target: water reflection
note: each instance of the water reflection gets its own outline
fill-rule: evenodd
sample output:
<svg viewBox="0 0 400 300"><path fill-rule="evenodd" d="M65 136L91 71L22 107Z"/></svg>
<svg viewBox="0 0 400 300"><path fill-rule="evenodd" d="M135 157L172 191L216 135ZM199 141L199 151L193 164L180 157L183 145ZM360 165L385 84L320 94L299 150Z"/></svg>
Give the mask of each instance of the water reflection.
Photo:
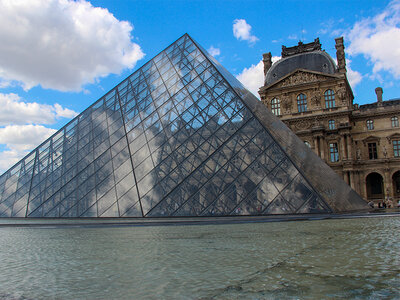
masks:
<svg viewBox="0 0 400 300"><path fill-rule="evenodd" d="M200 299L251 299L300 298L304 299L337 298L400 298L398 286L400 270L399 255L400 239L397 233L400 228L400 219L395 217L362 219L223 225L147 227L57 228L0 228L0 299L137 299L141 298Z"/></svg>

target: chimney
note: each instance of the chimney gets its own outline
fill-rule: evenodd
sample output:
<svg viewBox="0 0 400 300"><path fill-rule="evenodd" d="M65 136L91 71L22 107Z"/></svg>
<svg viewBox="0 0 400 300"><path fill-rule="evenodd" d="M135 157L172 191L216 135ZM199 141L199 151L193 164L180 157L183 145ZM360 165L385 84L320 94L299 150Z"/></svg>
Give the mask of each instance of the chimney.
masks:
<svg viewBox="0 0 400 300"><path fill-rule="evenodd" d="M347 72L346 68L346 64L345 57L343 37L338 37L340 38L335 38L336 46L335 44L336 51L337 49L336 53L339 71L341 73L345 73Z"/></svg>
<svg viewBox="0 0 400 300"><path fill-rule="evenodd" d="M381 105L383 100L382 99L383 89L381 87L377 87L375 90L375 92L377 96L377 100L378 104L380 103Z"/></svg>
<svg viewBox="0 0 400 300"><path fill-rule="evenodd" d="M264 76L265 76L267 72L270 68L272 64L272 57L271 52L270 52L263 54L264 71Z"/></svg>

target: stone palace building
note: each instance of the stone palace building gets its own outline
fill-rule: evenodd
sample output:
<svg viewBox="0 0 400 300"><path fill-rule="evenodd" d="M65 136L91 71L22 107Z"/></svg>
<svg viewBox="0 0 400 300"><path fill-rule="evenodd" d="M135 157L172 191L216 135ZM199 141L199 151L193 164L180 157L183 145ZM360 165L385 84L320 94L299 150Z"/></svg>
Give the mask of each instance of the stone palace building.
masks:
<svg viewBox="0 0 400 300"><path fill-rule="evenodd" d="M282 46L281 59L273 64L271 60L271 53L263 54L265 81L259 92L263 103L290 128L356 191L366 200L372 200L376 203L391 200L395 203L400 199L400 129L399 125L400 109L400 99L383 100L383 90L379 86L375 90L377 100L373 103L362 105L355 104L352 90L347 78L346 62L344 49L343 38L335 38L337 65L330 55L321 49L321 45L318 38L311 43L306 44L299 42L297 46L291 47Z"/></svg>

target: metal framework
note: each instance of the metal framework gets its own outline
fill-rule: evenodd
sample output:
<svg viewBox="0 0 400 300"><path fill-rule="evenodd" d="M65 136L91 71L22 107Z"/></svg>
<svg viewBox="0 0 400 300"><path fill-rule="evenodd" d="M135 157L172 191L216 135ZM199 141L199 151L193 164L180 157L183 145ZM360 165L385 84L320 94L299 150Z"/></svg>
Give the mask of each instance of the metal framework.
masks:
<svg viewBox="0 0 400 300"><path fill-rule="evenodd" d="M150 217L248 215L310 213L324 213L333 211L269 131L254 114L244 99L247 92L233 77L186 34L180 38L84 111L0 177L0 217Z"/></svg>

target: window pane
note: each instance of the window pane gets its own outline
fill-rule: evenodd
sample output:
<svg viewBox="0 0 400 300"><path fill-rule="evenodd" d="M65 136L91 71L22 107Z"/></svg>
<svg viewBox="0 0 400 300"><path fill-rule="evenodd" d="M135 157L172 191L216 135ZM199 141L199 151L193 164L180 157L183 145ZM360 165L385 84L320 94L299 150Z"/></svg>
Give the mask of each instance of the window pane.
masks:
<svg viewBox="0 0 400 300"><path fill-rule="evenodd" d="M395 140L392 142L393 144L394 157L400 157L400 140Z"/></svg>
<svg viewBox="0 0 400 300"><path fill-rule="evenodd" d="M367 129L368 130L373 130L374 129L374 125L373 120L368 120L366 121Z"/></svg>
<svg viewBox="0 0 400 300"><path fill-rule="evenodd" d="M339 161L339 159L338 148L337 143L331 143L329 144L330 152L330 160L331 162L335 162Z"/></svg>
<svg viewBox="0 0 400 300"><path fill-rule="evenodd" d="M335 120L331 120L327 121L329 122L329 129L331 130L335 129Z"/></svg>
<svg viewBox="0 0 400 300"><path fill-rule="evenodd" d="M398 118L397 116L391 118L392 127L399 127L399 123Z"/></svg>
<svg viewBox="0 0 400 300"><path fill-rule="evenodd" d="M376 143L368 143L369 159L377 159L377 148Z"/></svg>
<svg viewBox="0 0 400 300"><path fill-rule="evenodd" d="M324 93L325 101L326 108L331 108L335 107L335 96L333 90L329 89Z"/></svg>
<svg viewBox="0 0 400 300"><path fill-rule="evenodd" d="M277 98L273 98L271 101L271 110L273 114L278 116L281 115L280 106L280 100Z"/></svg>
<svg viewBox="0 0 400 300"><path fill-rule="evenodd" d="M306 95L304 94L300 94L297 96L297 100L298 112L303 112L307 111L307 104Z"/></svg>

